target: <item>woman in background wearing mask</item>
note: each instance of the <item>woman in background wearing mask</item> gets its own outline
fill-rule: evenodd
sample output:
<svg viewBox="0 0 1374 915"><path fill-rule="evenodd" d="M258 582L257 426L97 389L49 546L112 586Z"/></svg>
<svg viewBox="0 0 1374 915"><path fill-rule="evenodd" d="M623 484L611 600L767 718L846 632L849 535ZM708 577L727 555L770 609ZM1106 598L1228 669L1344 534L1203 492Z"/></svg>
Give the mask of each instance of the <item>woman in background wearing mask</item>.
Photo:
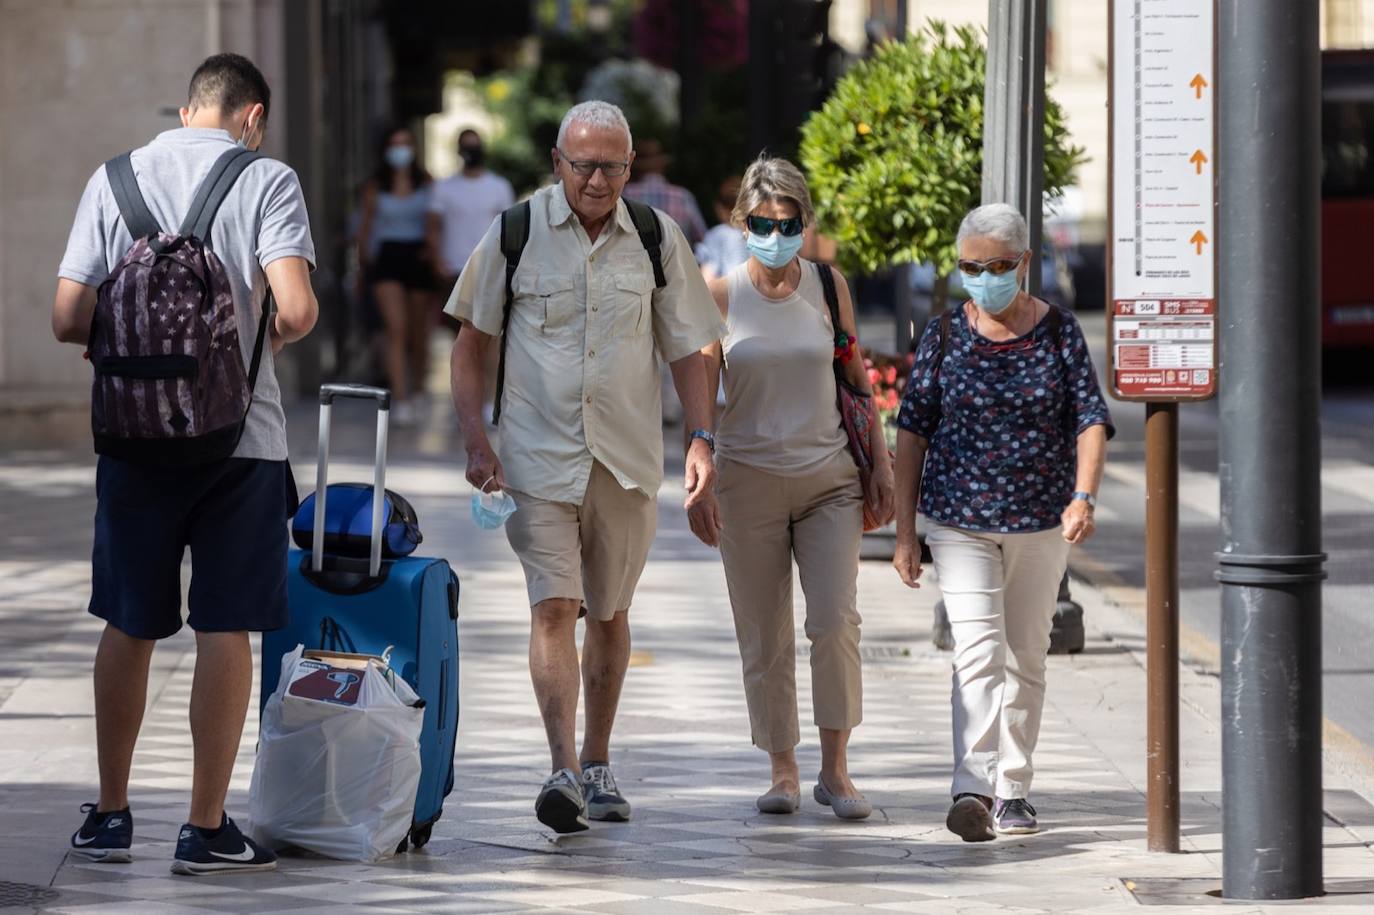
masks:
<svg viewBox="0 0 1374 915"><path fill-rule="evenodd" d="M745 174L732 215L733 225L744 230L750 259L709 285L728 327L724 340L707 348L708 383L714 388L723 364L725 404L716 429L719 517L695 509L689 520L700 539L721 549L740 650L754 745L771 754L772 786L755 803L763 813L792 813L800 808L800 774L794 749L800 740L796 694L792 570L795 559L806 600L805 634L810 641L814 722L820 731L821 769L812 793L816 801L846 820L867 818L872 808L850 780L845 752L851 731L861 720L860 618L856 592L864 494L837 407L833 360L841 357L847 379L863 391L871 390L856 340L855 316L847 285L838 271L799 258L803 229L815 218L805 178L791 162L760 157ZM870 508L884 520L892 514L893 476L880 424L874 422L872 446L876 461ZM839 293L840 328L832 327L820 270L830 271Z"/></svg>
<svg viewBox="0 0 1374 915"><path fill-rule="evenodd" d="M432 255L427 240L427 214L429 209L430 177L417 161L415 138L408 128L398 127L384 135L376 171L364 190L362 215L358 236L358 250L383 319L385 331L384 362L393 398L392 418L398 426L411 425L420 417L413 394L423 394L427 374L429 334L434 320Z"/></svg>
<svg viewBox="0 0 1374 915"><path fill-rule="evenodd" d="M1065 569L1070 545L1084 542L1094 531L1093 513L1108 440L1114 432L1082 331L1071 312L1029 296L1021 287L1032 264L1026 222L1013 206L994 204L973 209L958 231L961 279L972 300L930 323L920 342L900 411L897 458L897 542L893 563L904 583L915 589L922 570L914 520L918 511L930 521L927 537L953 631L953 801L946 826L968 842L1037 831L1036 811L1027 800L1044 699L1046 662L1059 582Z"/></svg>

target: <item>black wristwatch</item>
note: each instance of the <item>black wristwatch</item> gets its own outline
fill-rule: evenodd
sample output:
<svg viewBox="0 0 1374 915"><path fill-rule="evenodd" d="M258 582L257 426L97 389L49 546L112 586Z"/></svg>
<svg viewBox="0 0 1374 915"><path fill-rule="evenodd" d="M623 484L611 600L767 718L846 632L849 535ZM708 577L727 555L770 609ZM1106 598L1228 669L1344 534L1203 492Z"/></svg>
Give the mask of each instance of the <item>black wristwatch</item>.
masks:
<svg viewBox="0 0 1374 915"><path fill-rule="evenodd" d="M689 445L692 440L700 439L706 442L712 454L715 452L715 437L713 433L705 429L698 428L691 431L689 437Z"/></svg>

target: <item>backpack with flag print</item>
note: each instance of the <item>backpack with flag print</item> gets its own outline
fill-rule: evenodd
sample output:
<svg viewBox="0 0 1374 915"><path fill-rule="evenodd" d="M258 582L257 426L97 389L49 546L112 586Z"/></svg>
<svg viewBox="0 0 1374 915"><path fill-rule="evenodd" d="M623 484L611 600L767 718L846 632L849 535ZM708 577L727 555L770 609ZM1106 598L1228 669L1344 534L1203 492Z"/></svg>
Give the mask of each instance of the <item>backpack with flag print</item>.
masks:
<svg viewBox="0 0 1374 915"><path fill-rule="evenodd" d="M106 174L133 244L98 290L88 350L93 367L92 424L96 453L137 463L174 464L204 463L231 457L241 438L257 377L271 313L271 300L264 302L250 364L245 372L230 280L220 259L211 248L210 235L215 215L237 178L260 155L238 146L220 155L198 188L184 222L176 233L162 231L141 195L128 153L106 162Z"/></svg>

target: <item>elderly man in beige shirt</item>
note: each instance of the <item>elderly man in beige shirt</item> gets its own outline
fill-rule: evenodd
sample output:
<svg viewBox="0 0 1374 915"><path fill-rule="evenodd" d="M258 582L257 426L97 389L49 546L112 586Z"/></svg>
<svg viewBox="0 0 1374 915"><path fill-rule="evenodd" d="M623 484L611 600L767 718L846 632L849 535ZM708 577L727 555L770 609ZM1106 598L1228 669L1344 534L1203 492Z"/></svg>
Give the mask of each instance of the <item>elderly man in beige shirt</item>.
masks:
<svg viewBox="0 0 1374 915"><path fill-rule="evenodd" d="M506 332L506 366L498 451L493 450L482 418L483 386L490 341L501 334L507 274L499 219L478 244L445 308L464 324L451 355L453 398L466 444L468 481L485 491L508 490L518 508L506 523L507 535L524 568L532 617L530 670L551 753L552 772L534 805L538 819L559 833L586 830L588 818L624 822L631 812L609 768L609 741L631 648L627 612L654 536L663 462L658 356L669 364L690 435L686 459L687 506L715 512L710 401L701 349L721 337L725 328L681 231L667 215L655 211L662 231L661 262L666 284L657 289L652 262L621 197L633 156L629 126L619 108L591 101L567 112L551 157L558 182L530 199L529 236L511 283L513 303ZM585 734L579 755L574 735L580 676L586 690ZM580 672L574 626L581 612L587 619Z"/></svg>

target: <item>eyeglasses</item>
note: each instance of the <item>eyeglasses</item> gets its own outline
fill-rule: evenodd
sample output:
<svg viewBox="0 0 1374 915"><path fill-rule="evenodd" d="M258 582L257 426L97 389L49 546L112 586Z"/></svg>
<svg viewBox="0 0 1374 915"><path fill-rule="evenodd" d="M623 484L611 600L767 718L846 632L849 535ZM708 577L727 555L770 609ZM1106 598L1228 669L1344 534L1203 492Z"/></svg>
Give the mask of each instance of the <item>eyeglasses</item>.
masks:
<svg viewBox="0 0 1374 915"><path fill-rule="evenodd" d="M629 168L629 161L572 160L559 148L559 154L563 161L570 167L574 174L583 177L590 177L599 169L605 178L617 178L623 176Z"/></svg>
<svg viewBox="0 0 1374 915"><path fill-rule="evenodd" d="M1022 256L1012 258L1008 257L990 259L986 261L962 260L958 261L958 268L966 277L978 277L985 271L995 276L1001 276L1017 268L1021 264Z"/></svg>
<svg viewBox="0 0 1374 915"><path fill-rule="evenodd" d="M746 227L751 234L768 237L775 231L786 237L793 237L803 233L803 223L800 216L778 220L756 215L748 215L746 219Z"/></svg>

